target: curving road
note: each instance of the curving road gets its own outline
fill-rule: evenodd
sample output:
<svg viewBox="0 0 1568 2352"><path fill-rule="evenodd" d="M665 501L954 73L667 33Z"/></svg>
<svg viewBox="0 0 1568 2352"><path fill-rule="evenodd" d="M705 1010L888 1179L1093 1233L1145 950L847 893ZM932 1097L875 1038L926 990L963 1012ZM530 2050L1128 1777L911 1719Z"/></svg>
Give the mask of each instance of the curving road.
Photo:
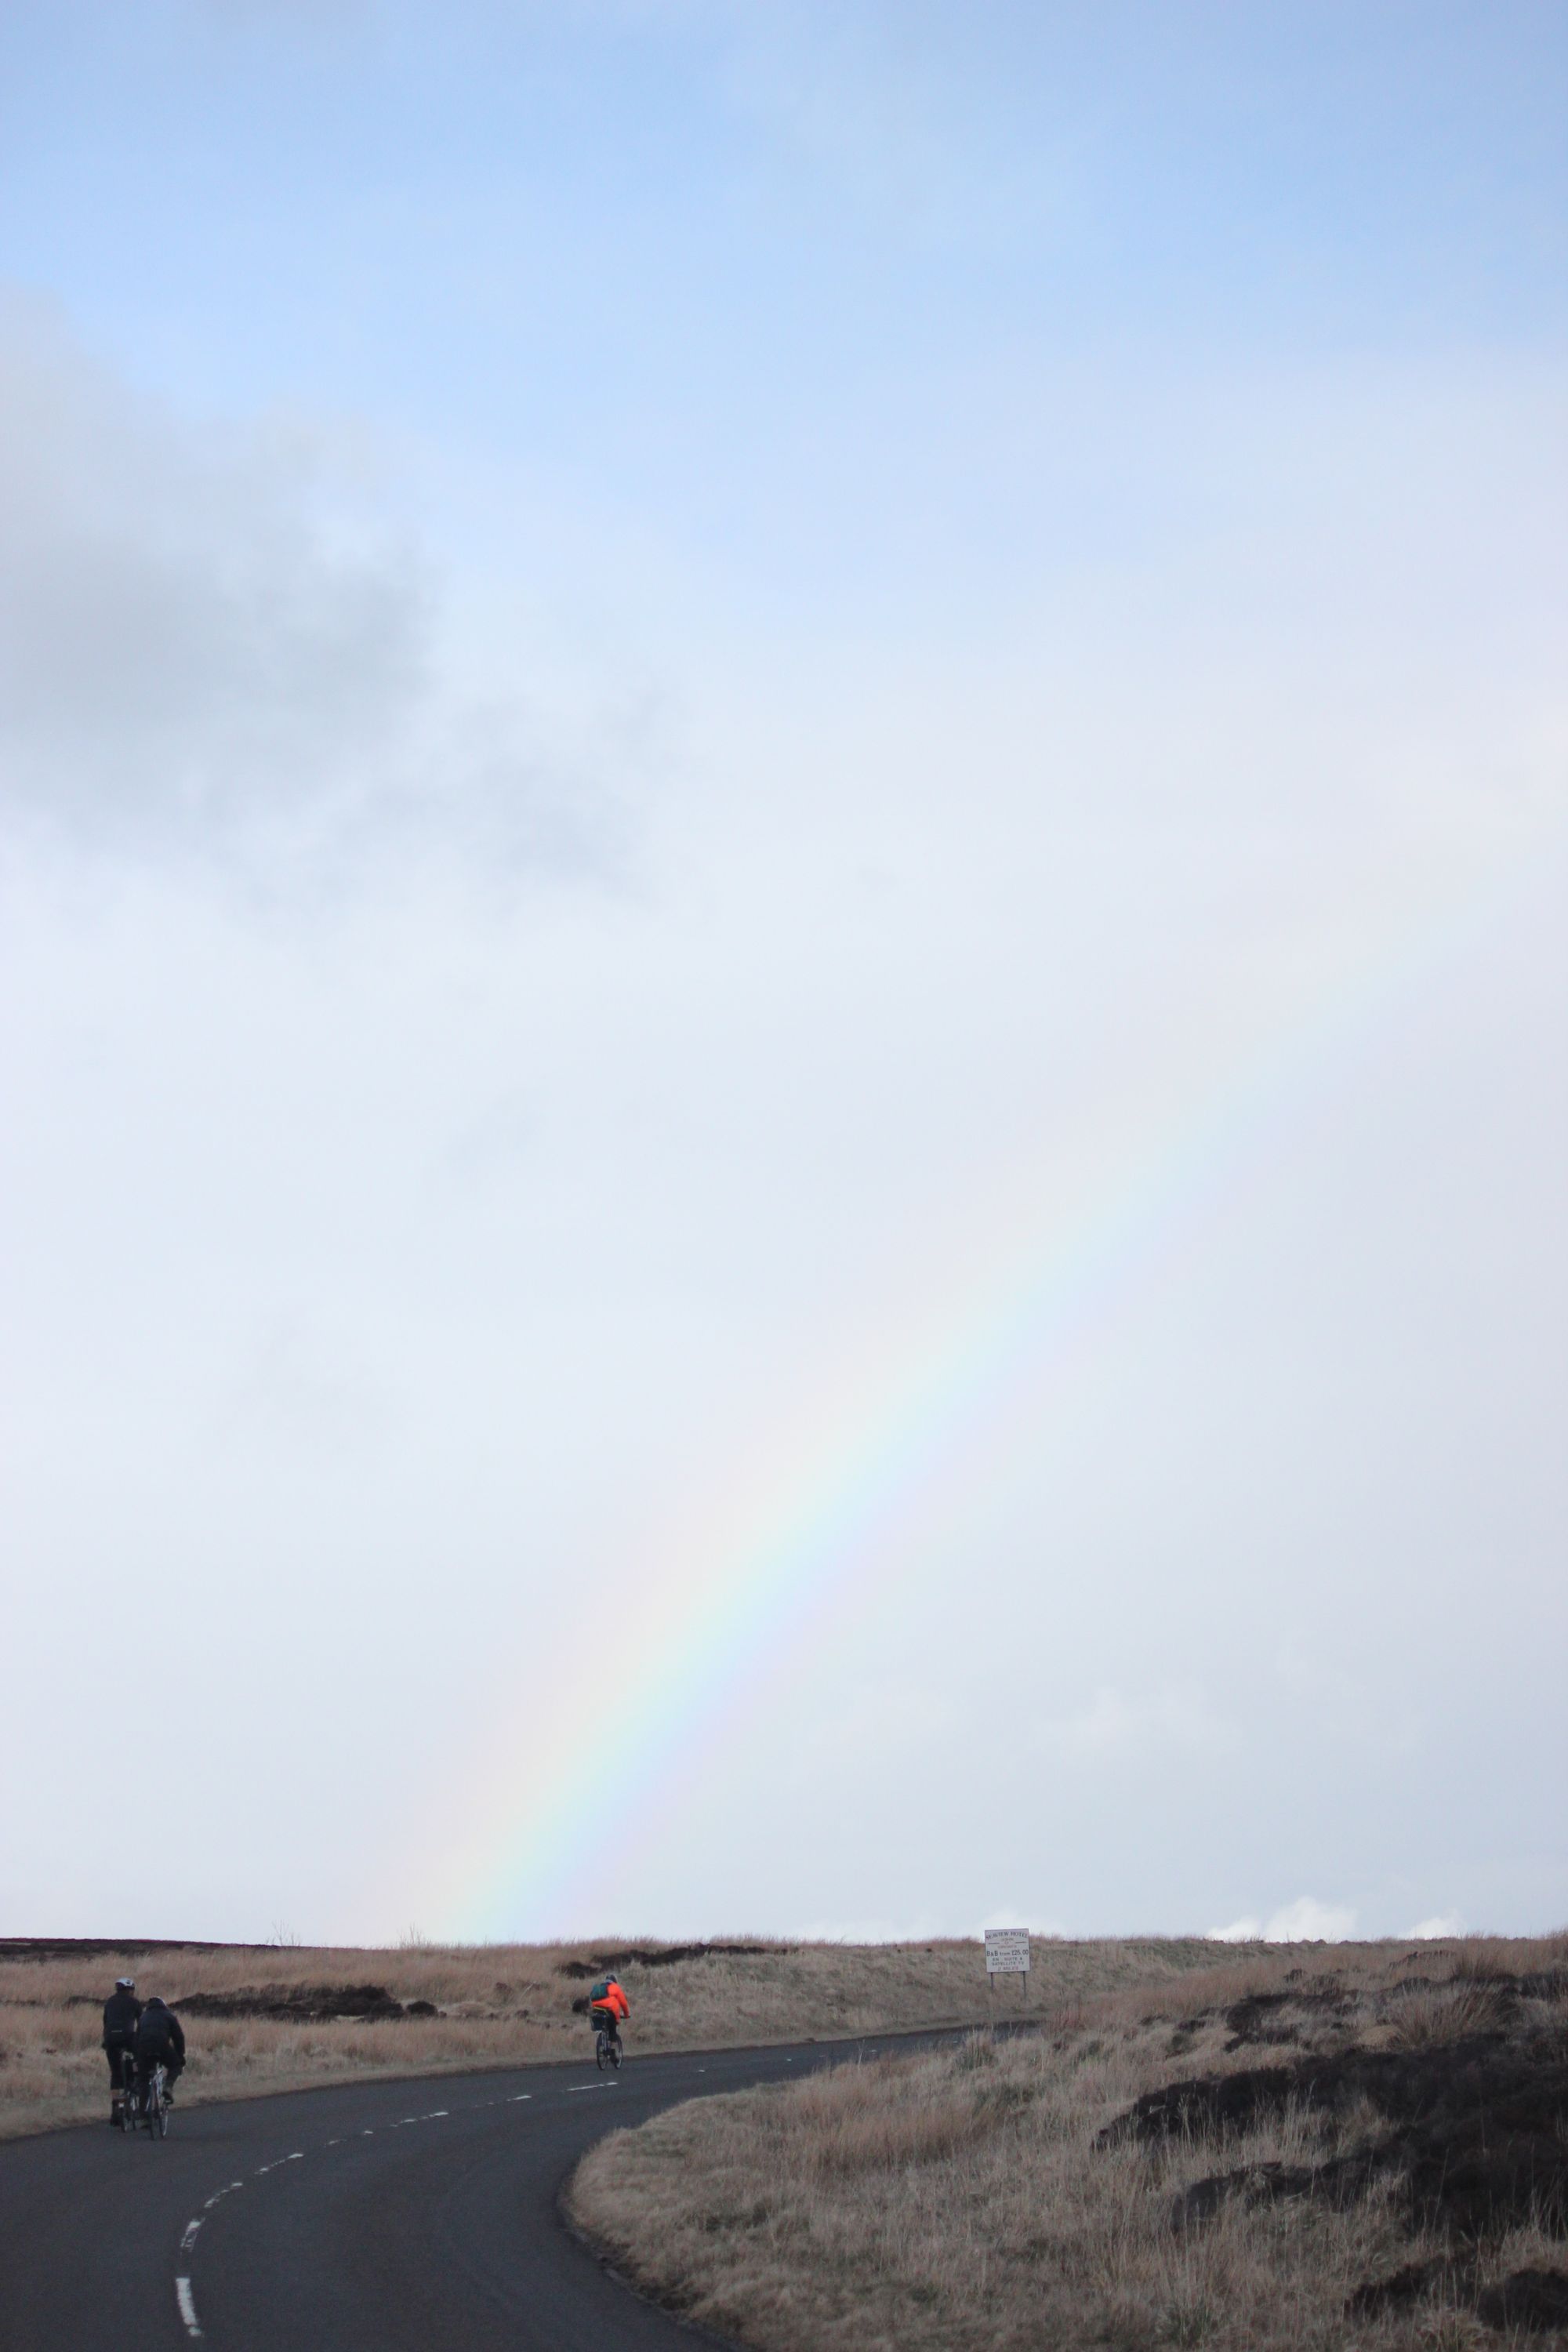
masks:
<svg viewBox="0 0 1568 2352"><path fill-rule="evenodd" d="M352 2085L175 2111L166 2142L128 2141L100 2124L0 2146L0 2346L4 2352L174 2352L197 2341L219 2352L689 2352L695 2333L631 2295L564 2231L555 2204L563 2179L596 2136L693 2095L784 2078L865 2044L630 2058L618 2075L598 2076L591 2063Z"/></svg>

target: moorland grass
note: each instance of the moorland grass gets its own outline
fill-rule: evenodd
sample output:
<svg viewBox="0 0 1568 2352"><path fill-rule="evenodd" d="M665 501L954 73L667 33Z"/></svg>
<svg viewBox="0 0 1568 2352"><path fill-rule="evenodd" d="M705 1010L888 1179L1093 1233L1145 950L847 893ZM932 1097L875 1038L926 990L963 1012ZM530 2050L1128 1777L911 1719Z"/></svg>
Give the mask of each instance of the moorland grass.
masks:
<svg viewBox="0 0 1568 2352"><path fill-rule="evenodd" d="M181 2095L191 2102L256 2095L370 2075L418 2075L572 2057L588 2045L584 2020L572 2007L598 1958L633 1947L657 1956L672 1948L653 1938L610 1937L592 1944L331 1948L273 1947L124 1948L58 1958L27 1957L23 1947L0 1947L0 2137L106 2114L108 2075L100 2045L101 2003L119 1974L179 2005L191 1995L266 2002L351 1986L379 1986L398 2004L430 2003L436 2014L373 2014L363 2018L187 2014L189 2063ZM616 1959L634 2011L626 2040L633 2052L802 2041L973 2022L985 2016L988 1994L979 1947L964 1940L859 1946L828 1943L784 1945L735 1937L746 1949L705 1952L668 1964ZM999 1999L1005 2014L1040 2017L1050 2004L1184 1972L1213 1953L1199 1939L1047 1944L1023 2001L1011 1987Z"/></svg>
<svg viewBox="0 0 1568 2352"><path fill-rule="evenodd" d="M1136 2137L1119 2125L1140 2097L1173 2084L1273 2067L1310 2074L1352 2052L1424 2053L1435 2070L1504 2052L1550 2087L1568 2055L1568 1937L1542 1941L1254 1948L1152 1982L1066 1993L1042 2031L846 2063L796 2084L693 2101L595 2146L568 2191L571 2217L643 2290L754 2352L1044 2352L1046 2347L1212 2346L1215 2352L1349 2352L1349 2347L1496 2347L1516 2332L1487 2326L1481 2315L1521 2280L1567 2283L1562 2209L1517 2211L1494 2231L1466 2239L1412 2211L1396 2158L1352 2194L1268 2194L1271 2182L1343 2180L1333 2161L1390 2146L1389 2123L1362 2105L1286 2096L1249 2128ZM1176 2214L1183 2191L1225 2176L1199 2227ZM1560 2103L1541 2119L1546 2153L1568 2128ZM1540 2326L1519 2345L1568 2341Z"/></svg>

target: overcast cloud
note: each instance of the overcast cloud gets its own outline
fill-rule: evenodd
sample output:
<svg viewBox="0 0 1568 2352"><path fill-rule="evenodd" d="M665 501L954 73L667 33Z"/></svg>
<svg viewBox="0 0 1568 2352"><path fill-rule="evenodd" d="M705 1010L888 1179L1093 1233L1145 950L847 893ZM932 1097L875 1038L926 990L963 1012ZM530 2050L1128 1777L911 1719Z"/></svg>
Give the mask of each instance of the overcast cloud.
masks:
<svg viewBox="0 0 1568 2352"><path fill-rule="evenodd" d="M1401 10L885 10L267 8L16 11L0 37L15 183L0 241L0 1081L5 1085L8 1617L16 1643L0 1906L10 1932L359 1935L1040 1927L1301 1936L1542 1927L1568 1915L1563 1845L1565 888L1561 39L1528 7L1436 24ZM166 1710L129 1752L116 1703L121 1633L173 1625ZM164 1885L105 1837L106 1802L159 1790L184 1826ZM781 1530L815 1513L837 1531L769 1585Z"/></svg>

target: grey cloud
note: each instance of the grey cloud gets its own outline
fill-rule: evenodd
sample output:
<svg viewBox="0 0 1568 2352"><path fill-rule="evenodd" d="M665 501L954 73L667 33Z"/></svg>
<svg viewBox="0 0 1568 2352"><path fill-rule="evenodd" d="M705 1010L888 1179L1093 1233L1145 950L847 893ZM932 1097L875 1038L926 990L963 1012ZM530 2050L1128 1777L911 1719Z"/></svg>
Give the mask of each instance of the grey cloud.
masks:
<svg viewBox="0 0 1568 2352"><path fill-rule="evenodd" d="M356 517L321 436L185 422L133 394L84 354L44 306L13 299L0 306L0 794L9 814L63 825L111 848L309 843L312 851L358 856L390 837L437 838L458 854L572 867L603 862L617 816L591 761L546 741L516 688L479 698L442 675L439 584L421 553Z"/></svg>

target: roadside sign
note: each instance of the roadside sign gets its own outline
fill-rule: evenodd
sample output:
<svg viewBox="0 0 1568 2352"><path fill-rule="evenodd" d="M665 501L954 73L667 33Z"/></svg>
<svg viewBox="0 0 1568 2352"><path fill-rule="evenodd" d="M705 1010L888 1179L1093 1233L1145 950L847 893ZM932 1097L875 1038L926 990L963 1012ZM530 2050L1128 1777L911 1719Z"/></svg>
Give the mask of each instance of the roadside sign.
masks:
<svg viewBox="0 0 1568 2352"><path fill-rule="evenodd" d="M1007 1973L1027 1974L1030 1968L1029 1933L1026 1928L994 1928L984 1930L985 1962L988 1974Z"/></svg>

